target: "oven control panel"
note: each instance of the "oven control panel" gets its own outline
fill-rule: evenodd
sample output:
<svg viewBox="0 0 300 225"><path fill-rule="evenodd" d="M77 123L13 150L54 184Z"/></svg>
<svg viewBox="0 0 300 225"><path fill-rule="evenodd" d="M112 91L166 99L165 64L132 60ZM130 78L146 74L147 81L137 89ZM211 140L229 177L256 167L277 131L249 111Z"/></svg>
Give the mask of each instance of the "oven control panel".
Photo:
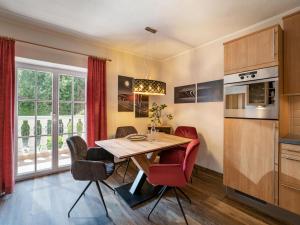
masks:
<svg viewBox="0 0 300 225"><path fill-rule="evenodd" d="M254 71L250 71L239 73L227 75L224 76L224 84L237 83L241 82L258 80L272 78L277 78L278 76L278 66L274 66L276 67L272 67L260 69Z"/></svg>
<svg viewBox="0 0 300 225"><path fill-rule="evenodd" d="M257 73L257 71L251 71L253 72L242 73L238 75L242 81L243 80L246 78L246 79L249 78L247 79L251 78L254 79L256 77Z"/></svg>

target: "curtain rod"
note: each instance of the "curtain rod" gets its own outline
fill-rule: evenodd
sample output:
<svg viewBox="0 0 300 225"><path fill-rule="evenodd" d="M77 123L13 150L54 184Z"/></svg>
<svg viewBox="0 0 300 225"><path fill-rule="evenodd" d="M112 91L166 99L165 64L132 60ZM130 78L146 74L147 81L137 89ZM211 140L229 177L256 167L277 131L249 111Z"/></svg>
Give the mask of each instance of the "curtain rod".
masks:
<svg viewBox="0 0 300 225"><path fill-rule="evenodd" d="M89 56L97 58L111 62L112 60L108 58L106 58L90 55L74 51L68 50L63 49L49 46L41 44L39 44L27 41L16 39L12 39L18 42L24 43L32 45L34 45L47 48L56 50L70 53L80 55L89 57ZM11 39L13 38L8 38Z"/></svg>

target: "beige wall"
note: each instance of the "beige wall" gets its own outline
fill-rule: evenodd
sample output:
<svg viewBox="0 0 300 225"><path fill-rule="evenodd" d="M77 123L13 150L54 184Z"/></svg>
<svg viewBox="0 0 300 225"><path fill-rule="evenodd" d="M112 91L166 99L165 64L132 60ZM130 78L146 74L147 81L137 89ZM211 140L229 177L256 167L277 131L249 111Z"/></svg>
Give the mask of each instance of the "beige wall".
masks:
<svg viewBox="0 0 300 225"><path fill-rule="evenodd" d="M78 39L64 34L51 31L14 21L9 21L0 18L0 36L7 36L32 42L79 52L110 58L113 61L107 63L107 82L108 122L108 132L109 136L113 136L117 127L119 126L131 124L135 126L140 132L144 132L149 121L147 118L135 118L134 113L118 112L117 105L117 79L118 75L125 75L137 77L144 77L145 71L143 58L127 53L113 50L103 47L91 41L83 39ZM64 64L83 67L87 67L87 57L72 54L46 48L43 48L17 42L16 45L16 55L18 56ZM159 63L155 61L147 61L150 72L154 79L159 73Z"/></svg>
<svg viewBox="0 0 300 225"><path fill-rule="evenodd" d="M197 163L202 166L219 172L223 172L223 102L177 104L173 104L174 100L174 87L177 86L192 84L199 82L205 82L213 80L222 79L224 75L223 68L224 62L223 42L227 41L246 34L276 24L281 24L282 14L275 17L228 36L219 39L194 49L170 58L163 61L161 67L161 75L168 85L168 94L160 99L160 103L165 103L172 107L168 108L174 115L173 126L184 125L196 126L201 139L200 152Z"/></svg>

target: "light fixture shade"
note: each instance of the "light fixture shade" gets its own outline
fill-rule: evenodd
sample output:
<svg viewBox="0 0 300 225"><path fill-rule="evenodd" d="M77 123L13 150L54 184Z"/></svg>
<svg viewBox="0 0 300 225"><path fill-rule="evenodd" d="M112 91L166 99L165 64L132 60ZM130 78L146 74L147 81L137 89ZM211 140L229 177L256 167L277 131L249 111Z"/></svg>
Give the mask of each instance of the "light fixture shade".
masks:
<svg viewBox="0 0 300 225"><path fill-rule="evenodd" d="M145 79L134 79L133 86L133 93L137 94L150 95L166 95L166 83L161 81Z"/></svg>

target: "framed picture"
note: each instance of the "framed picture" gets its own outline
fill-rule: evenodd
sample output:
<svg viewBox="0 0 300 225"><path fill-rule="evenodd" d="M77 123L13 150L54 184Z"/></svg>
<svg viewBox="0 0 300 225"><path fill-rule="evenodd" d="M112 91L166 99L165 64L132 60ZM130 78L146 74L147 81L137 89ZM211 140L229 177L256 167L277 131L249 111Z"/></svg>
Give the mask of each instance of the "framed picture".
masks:
<svg viewBox="0 0 300 225"><path fill-rule="evenodd" d="M192 85L181 86L177 87L174 88L174 102L175 104L182 103L195 103L196 101L196 84L192 84Z"/></svg>
<svg viewBox="0 0 300 225"><path fill-rule="evenodd" d="M200 83L197 84L197 102L219 102L223 101L223 79L219 80L217 80L208 82Z"/></svg>
<svg viewBox="0 0 300 225"><path fill-rule="evenodd" d="M118 78L118 112L133 112L134 108L134 95L132 89L133 82L133 78L119 75Z"/></svg>
<svg viewBox="0 0 300 225"><path fill-rule="evenodd" d="M144 95L136 94L135 97L135 117L138 118L148 117L149 115L149 97L148 95Z"/></svg>

